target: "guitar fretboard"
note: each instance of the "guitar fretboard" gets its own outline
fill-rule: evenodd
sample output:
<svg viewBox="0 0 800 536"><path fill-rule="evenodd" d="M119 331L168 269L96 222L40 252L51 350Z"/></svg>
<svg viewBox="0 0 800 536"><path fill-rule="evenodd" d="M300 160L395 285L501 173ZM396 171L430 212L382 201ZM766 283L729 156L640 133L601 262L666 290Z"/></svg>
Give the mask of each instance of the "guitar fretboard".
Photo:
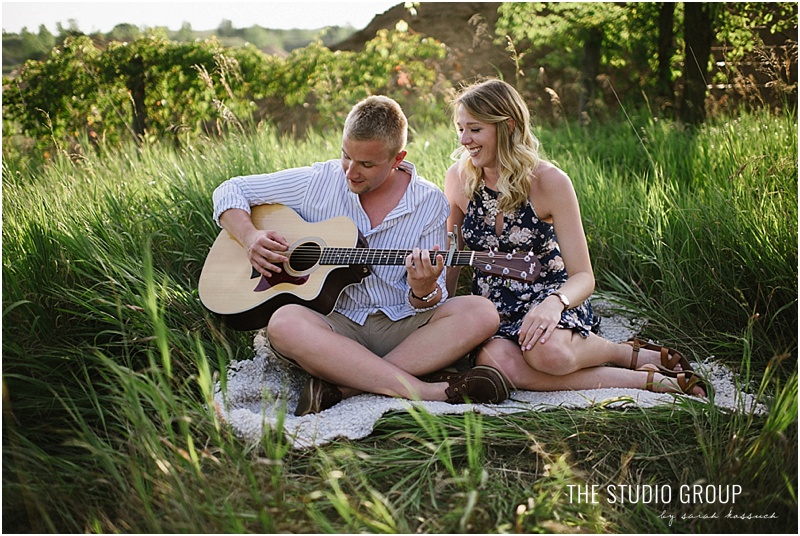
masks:
<svg viewBox="0 0 800 536"><path fill-rule="evenodd" d="M407 256L411 254L411 250L400 250L357 248L324 248L319 262L322 265L403 265ZM449 266L470 266L473 260L474 252L468 251L455 251ZM433 264L437 255L442 255L447 263L449 251L430 251L430 259Z"/></svg>

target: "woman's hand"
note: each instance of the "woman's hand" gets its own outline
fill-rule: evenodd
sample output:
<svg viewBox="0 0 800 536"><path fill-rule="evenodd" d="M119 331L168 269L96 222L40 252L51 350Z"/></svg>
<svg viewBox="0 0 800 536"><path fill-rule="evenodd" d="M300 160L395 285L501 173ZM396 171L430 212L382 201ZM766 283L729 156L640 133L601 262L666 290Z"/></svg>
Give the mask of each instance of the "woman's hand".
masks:
<svg viewBox="0 0 800 536"><path fill-rule="evenodd" d="M524 318L519 335L519 343L522 351L527 351L531 349L538 343L546 343L550 336L558 326L564 307L556 295L550 295L542 302L530 309Z"/></svg>

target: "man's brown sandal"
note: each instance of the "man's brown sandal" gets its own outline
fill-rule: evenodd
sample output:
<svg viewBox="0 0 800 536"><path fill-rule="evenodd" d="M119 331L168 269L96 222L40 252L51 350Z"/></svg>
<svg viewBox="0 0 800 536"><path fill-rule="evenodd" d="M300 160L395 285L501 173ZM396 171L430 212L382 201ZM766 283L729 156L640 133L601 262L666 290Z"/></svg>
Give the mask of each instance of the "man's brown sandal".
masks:
<svg viewBox="0 0 800 536"><path fill-rule="evenodd" d="M625 343L633 347L631 361L629 368L632 370L638 370L638 355L640 349L653 350L660 353L660 367L673 371L675 371L675 368L679 363L683 371L693 371L693 368L682 354L676 350L632 338Z"/></svg>

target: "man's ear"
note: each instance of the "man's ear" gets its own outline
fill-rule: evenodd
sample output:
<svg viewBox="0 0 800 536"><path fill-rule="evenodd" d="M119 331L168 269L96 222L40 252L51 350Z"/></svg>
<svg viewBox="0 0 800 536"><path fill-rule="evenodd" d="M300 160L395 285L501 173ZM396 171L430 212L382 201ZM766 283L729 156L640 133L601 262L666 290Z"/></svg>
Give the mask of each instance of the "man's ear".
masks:
<svg viewBox="0 0 800 536"><path fill-rule="evenodd" d="M403 150L402 150L393 158L395 158L395 162L394 167L397 167L405 158L407 154L407 151Z"/></svg>

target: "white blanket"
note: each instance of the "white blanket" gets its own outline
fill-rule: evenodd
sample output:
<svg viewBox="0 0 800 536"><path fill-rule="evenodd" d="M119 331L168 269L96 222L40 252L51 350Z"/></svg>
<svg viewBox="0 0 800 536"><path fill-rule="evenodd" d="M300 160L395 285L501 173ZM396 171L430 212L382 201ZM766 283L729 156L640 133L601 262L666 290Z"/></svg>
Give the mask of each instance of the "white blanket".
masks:
<svg viewBox="0 0 800 536"><path fill-rule="evenodd" d="M276 427L282 410L284 431L295 448L305 448L328 443L338 437L361 439L371 434L375 425L384 413L395 410L405 411L411 406L422 408L430 414L462 414L472 410L488 416L559 408L583 408L595 405L616 408L634 404L644 408L659 405L676 405L677 400L685 395L665 394L636 389L610 388L578 391L533 392L520 390L512 391L510 399L498 404L452 404L431 401L415 402L371 394L364 394L349 398L320 413L298 417L292 415L307 376L302 371L286 365L273 355L263 332L257 332L254 341L255 356L251 359L233 362L229 365L224 392L221 381L217 383L215 395L216 411L237 435L250 442L260 441L266 427ZM731 370L710 358L692 365L714 386L708 400L703 401L694 397L689 398L699 404L709 403L733 411L763 413L767 409L739 384ZM600 333L610 340L625 341L637 331L636 322L619 316L603 316Z"/></svg>

